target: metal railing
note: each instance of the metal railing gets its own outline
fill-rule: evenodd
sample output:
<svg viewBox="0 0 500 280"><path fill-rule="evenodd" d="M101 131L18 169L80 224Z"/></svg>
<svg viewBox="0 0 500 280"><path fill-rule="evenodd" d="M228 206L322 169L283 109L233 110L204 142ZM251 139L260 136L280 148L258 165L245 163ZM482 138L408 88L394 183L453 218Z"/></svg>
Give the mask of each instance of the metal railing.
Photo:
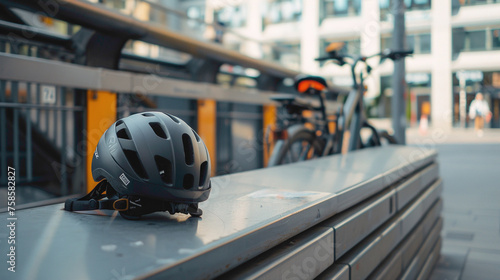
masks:
<svg viewBox="0 0 500 280"><path fill-rule="evenodd" d="M86 185L89 137L97 141L100 135L89 135L87 121L94 113L88 109L88 97L94 90L117 94L116 117L120 118L133 113L147 110L166 111L178 115L195 128L199 127L197 111L198 99L210 99L217 102L216 138L218 171L223 174L263 167L262 143L263 119L263 106L273 104L269 95L286 88L282 79L296 76L297 72L272 63L248 57L234 51L228 51L219 45L197 41L188 37L134 19L94 4L72 0L58 1L58 13L49 15L66 21L69 25L81 25L81 30L71 36L60 35L16 21L10 22L0 20L0 169L5 170L8 165L19 167L18 183L40 188L54 196L81 193ZM174 50L184 51L193 57L187 64L179 64L131 55L125 51L124 44L119 46L115 68L109 64L100 67L88 62L91 53L86 36L112 34L120 37L121 42L140 41ZM22 1L3 1L0 5L42 13L37 3ZM245 76L244 72L226 72L227 64L243 69L248 68L257 69L252 76ZM253 88L236 87L234 81L243 78L254 81ZM116 38L111 35L97 37L106 46ZM221 76L229 79L229 85L223 86L216 84ZM0 172L1 187L7 182L4 172Z"/></svg>
<svg viewBox="0 0 500 280"><path fill-rule="evenodd" d="M0 166L2 170L7 170L8 165L16 168L16 182L20 185L34 186L54 195L66 195L76 190L80 191L83 182L78 183L78 178L84 173L84 164L80 163L85 155L83 145L78 152L78 144L83 142L82 128L85 117L84 105L75 90L67 87L57 86L18 79L1 79L0 84ZM21 40L12 33L7 36L0 36L0 52L5 53L18 54L28 57L41 57L50 59L71 61L74 55L57 45L44 44L26 40ZM3 71L7 72L24 71L16 66L2 63ZM7 184L7 172L0 172L0 187ZM23 202L30 202L29 198Z"/></svg>

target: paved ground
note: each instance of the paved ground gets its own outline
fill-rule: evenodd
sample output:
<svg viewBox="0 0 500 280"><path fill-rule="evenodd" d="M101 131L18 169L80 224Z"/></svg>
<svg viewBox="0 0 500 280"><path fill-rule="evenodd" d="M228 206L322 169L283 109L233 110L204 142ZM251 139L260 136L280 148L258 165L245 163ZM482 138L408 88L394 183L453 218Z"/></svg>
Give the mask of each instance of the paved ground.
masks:
<svg viewBox="0 0 500 280"><path fill-rule="evenodd" d="M500 130L494 130L486 131L482 137L478 137L473 130L431 131L425 136L421 136L417 130L409 130L407 134L408 143L415 145L435 146L439 153L440 173L444 181L444 209L442 215L444 219L444 227L442 232L443 242L440 259L432 274L431 279L500 279Z"/></svg>

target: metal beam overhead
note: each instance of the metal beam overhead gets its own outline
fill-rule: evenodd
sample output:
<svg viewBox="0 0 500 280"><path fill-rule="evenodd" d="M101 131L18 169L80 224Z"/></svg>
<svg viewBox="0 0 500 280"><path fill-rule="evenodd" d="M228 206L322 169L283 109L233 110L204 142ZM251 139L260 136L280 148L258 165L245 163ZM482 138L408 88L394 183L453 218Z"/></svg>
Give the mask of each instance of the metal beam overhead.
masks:
<svg viewBox="0 0 500 280"><path fill-rule="evenodd" d="M190 54L199 58L203 58L212 59L224 63L256 69L263 73L282 78L289 77L295 77L299 72L285 68L277 64L249 57L236 51L227 49L218 44L206 42L202 42L198 40L169 30L163 27L157 26L140 21L132 17L121 14L110 9L102 5L90 3L85 1L69 0L59 0L51 3L47 2L24 0L3 0L4 4L10 7L14 7L34 12L49 11L49 16L53 17L99 31L111 35L119 35L130 39L143 41L149 43L155 44Z"/></svg>

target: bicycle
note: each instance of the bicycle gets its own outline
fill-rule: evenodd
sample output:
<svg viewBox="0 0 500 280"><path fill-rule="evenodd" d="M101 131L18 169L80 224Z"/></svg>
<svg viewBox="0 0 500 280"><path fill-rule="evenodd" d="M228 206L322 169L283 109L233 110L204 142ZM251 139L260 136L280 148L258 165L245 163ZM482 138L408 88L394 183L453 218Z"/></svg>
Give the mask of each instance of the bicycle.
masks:
<svg viewBox="0 0 500 280"><path fill-rule="evenodd" d="M319 101L319 107L302 101L295 95L279 95L270 98L280 103L287 112L284 118L278 118L277 127L272 134L275 140L274 147L268 162L268 166L273 166L321 157L328 155L342 153L367 147L380 146L384 143L395 144L396 140L386 131L379 131L368 122L364 113L363 94L365 89L364 85L365 71L367 77L373 69L366 60L380 55L380 64L387 59L397 60L413 54L413 50L396 51L388 49L370 56L353 56L340 53L344 43L332 43L326 48L327 56L315 59L319 61L331 61L341 66L350 65L353 85L340 109L334 115L328 115L326 109L326 92L332 92L331 86L324 78L317 76L306 76L300 75L296 77L294 87L298 93L317 97ZM361 128L367 128L372 132L367 141L363 142L361 136ZM364 63L366 68L357 75L355 70L358 63ZM320 117L311 118L303 115L307 111L319 113Z"/></svg>

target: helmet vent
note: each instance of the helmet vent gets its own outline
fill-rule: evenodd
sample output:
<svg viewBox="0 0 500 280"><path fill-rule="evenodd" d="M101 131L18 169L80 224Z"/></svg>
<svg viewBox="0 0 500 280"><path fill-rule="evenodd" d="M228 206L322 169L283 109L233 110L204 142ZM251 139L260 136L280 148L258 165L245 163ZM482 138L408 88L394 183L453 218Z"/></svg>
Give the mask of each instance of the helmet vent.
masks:
<svg viewBox="0 0 500 280"><path fill-rule="evenodd" d="M193 146L191 138L188 134L184 133L182 136L183 145L184 149L185 159L185 163L188 165L192 165L194 162L194 155Z"/></svg>
<svg viewBox="0 0 500 280"><path fill-rule="evenodd" d="M126 139L130 140L131 139L129 131L127 127L123 121L122 120L118 120L115 126L116 128L116 133L117 137L122 139Z"/></svg>
<svg viewBox="0 0 500 280"><path fill-rule="evenodd" d="M170 185L173 183L172 172L172 166L171 161L163 157L157 155L156 157L155 155L155 160L158 171L163 182Z"/></svg>
<svg viewBox="0 0 500 280"><path fill-rule="evenodd" d="M191 189L193 187L194 183L194 176L191 174L185 174L183 180L183 188L186 189Z"/></svg>
<svg viewBox="0 0 500 280"><path fill-rule="evenodd" d="M193 130L192 131L195 136L197 142L200 142L201 140L198 134Z"/></svg>
<svg viewBox="0 0 500 280"><path fill-rule="evenodd" d="M127 139L131 139L128 132L128 130L125 126L125 128L123 128L117 131L117 133L116 133L118 138Z"/></svg>
<svg viewBox="0 0 500 280"><path fill-rule="evenodd" d="M172 115L165 113L167 116L171 118L174 122L179 123L180 123L180 120L176 117Z"/></svg>
<svg viewBox="0 0 500 280"><path fill-rule="evenodd" d="M142 115L146 117L154 117L155 115L151 113L143 113Z"/></svg>
<svg viewBox="0 0 500 280"><path fill-rule="evenodd" d="M207 176L208 167L208 163L209 162L205 161L201 164L200 169L199 185L198 183L199 186L203 186Z"/></svg>
<svg viewBox="0 0 500 280"><path fill-rule="evenodd" d="M123 150L128 161L130 165L138 176L144 179L148 179L147 173L146 172L140 160L136 151L128 150L125 149Z"/></svg>
<svg viewBox="0 0 500 280"><path fill-rule="evenodd" d="M149 124L157 136L158 136L164 139L167 139L167 137L165 133L160 124L161 123L155 122L154 122L149 123Z"/></svg>

